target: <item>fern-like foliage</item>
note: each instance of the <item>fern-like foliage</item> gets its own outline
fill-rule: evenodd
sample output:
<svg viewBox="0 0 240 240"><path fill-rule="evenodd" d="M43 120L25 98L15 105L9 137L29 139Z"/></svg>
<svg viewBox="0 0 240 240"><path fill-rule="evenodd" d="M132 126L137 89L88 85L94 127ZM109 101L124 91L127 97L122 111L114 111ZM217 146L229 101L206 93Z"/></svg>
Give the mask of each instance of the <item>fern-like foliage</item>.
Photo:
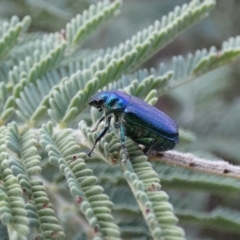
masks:
<svg viewBox="0 0 240 240"><path fill-rule="evenodd" d="M211 47L208 52L206 49L200 51L198 50L194 55L190 54L185 58L181 56L173 58L172 65L170 69L174 71L173 81L171 83L167 88L167 90L178 87L179 86L198 77L211 71L233 60L239 56L240 50L240 38L239 36L235 38L231 38L228 40L223 42L222 47L219 51L214 47ZM160 68L164 66L162 65Z"/></svg>
<svg viewBox="0 0 240 240"><path fill-rule="evenodd" d="M107 195L103 194L103 188L97 185L97 178L92 175L92 170L86 168L86 164L83 162L86 157L85 154L81 154L80 148L75 142L71 131L66 130L53 137L53 128L50 122L47 126L43 126L41 144L48 151L49 157L49 161L53 164L59 167L61 172L65 175L71 193L78 204L80 209L85 215L88 220L96 235L100 234L101 239L109 237L113 239L120 239L120 234L118 228L114 223L111 214L111 210L112 204L109 200Z"/></svg>
<svg viewBox="0 0 240 240"><path fill-rule="evenodd" d="M169 238L173 238L173 236L177 239L184 239L184 235L182 230L175 226L177 220L174 216L172 212L172 206L167 202L168 198L165 192L160 191L160 187L159 180L156 173L152 168L151 164L147 162L147 156L141 156L141 152L138 147L134 144L128 140L127 145L131 162L121 163L124 175L137 201L154 239ZM109 159L109 155L110 156L114 156L114 149L117 147L116 138L107 145L108 136L101 142L106 144L102 148L99 146L98 148L101 154L100 156L104 156L106 153L111 152L104 158ZM86 127L84 123L81 123L80 126L87 135L87 139L93 139L93 137L89 130ZM112 157L112 161L114 160Z"/></svg>
<svg viewBox="0 0 240 240"><path fill-rule="evenodd" d="M204 212L199 214L199 213L194 211L188 210L181 210L176 208L175 211L176 214L182 222L186 224L186 223L194 225L202 225L206 227L206 228L210 228L219 230L223 230L223 229L227 232L235 233L239 233L239 212L224 208L219 208L214 210L209 213ZM134 205L130 206L117 204L114 206L116 206L114 210L115 214L121 214L122 220L131 216L135 216L135 220L140 218L140 211L135 208L134 210ZM133 229L129 228L128 231L133 233L135 233ZM147 231L146 232L141 234L146 235L148 235ZM118 196L117 194L115 193Z"/></svg>
<svg viewBox="0 0 240 240"><path fill-rule="evenodd" d="M162 164L158 163L153 165L155 170L158 174L161 180L161 184L165 187L171 189L176 189L198 191L202 191L209 192L217 194L222 195L227 192L230 194L235 195L239 192L239 181L234 179L229 178L223 179L221 177L199 173L180 168ZM117 186L119 185L126 186L127 184L124 180L124 178L121 173L120 169L114 168L113 171L112 166L108 166L94 161L92 162L88 162L89 166L99 178L100 183L105 184L110 183Z"/></svg>
<svg viewBox="0 0 240 240"><path fill-rule="evenodd" d="M87 99L99 89L103 87L107 84L117 79L123 72L130 72L162 47L171 39L172 39L180 32L191 24L200 19L205 15L206 11L209 11L214 4L212 1L207 1L201 4L195 1L188 6L184 5L182 9L178 8L175 9L174 13L170 13L168 17L163 17L162 22L158 22L154 25L132 37L131 41L127 41L112 50L107 52L103 59L98 59L91 65L87 75L88 77L81 83L85 85L83 89L75 88L68 85L72 84L68 81L64 87L59 86L59 89L53 89L58 91L49 100L50 104L52 108L49 112L50 117L63 125L65 125L78 114L83 110L87 103ZM67 107L59 109L59 95L63 94L71 97L69 105L69 99L62 105Z"/></svg>
<svg viewBox="0 0 240 240"><path fill-rule="evenodd" d="M50 33L26 33L31 21L29 15L20 20L15 16L8 21L0 21L0 195L0 239L44 239L92 239L97 240L120 239L186 240L185 231L178 226L178 222L192 225L196 224L203 228L220 229L224 231L239 234L240 220L237 213L222 207L206 213L205 202L213 193L220 197L226 192L235 197L240 188L238 180L198 173L158 163L151 163L136 143L126 137L126 146L128 150L130 161L122 162L124 157L119 139L119 133L112 121L110 129L98 143L91 159L86 154L95 142L97 134L90 129L102 115L98 110L86 108L90 97L100 90L110 91L114 89L120 89L129 94L143 99L150 104L155 104L160 96L180 86L198 78L235 60L240 55L240 37L234 37L223 43L220 51L215 48L198 50L193 54L175 57L167 63L160 63L158 68L138 69L143 63L176 38L180 33L206 17L215 4L214 0L193 1L175 9L145 29L136 33L129 39L111 48L98 50L82 49L88 37L108 21L118 14L122 4L121 0L110 1L105 0L90 7L72 18L60 32ZM28 1L31 6L37 6L48 13L69 18L70 12L60 11L54 4L43 1ZM180 129L180 148L184 149L187 143L194 142L197 136L192 131ZM229 112L229 118L225 117L222 122L228 122L239 108L237 104ZM188 192L193 190L199 194L190 204ZM215 139L219 146L224 143ZM212 140L206 138L206 144ZM98 128L103 128L103 122Z"/></svg>
<svg viewBox="0 0 240 240"><path fill-rule="evenodd" d="M33 179L31 176L41 174L41 167L39 166L41 157L38 154L36 146L37 142L34 134L25 130L20 134L18 131L17 125L14 123L9 125L5 132L5 142L10 150L11 149L12 154L8 156L9 175L6 177L11 178L10 170L12 173L12 179L14 176L16 180L15 188L13 188L13 193L19 184L19 197L21 197L16 206L23 204L24 211L19 210L18 220L13 218L10 222L10 225L12 221L14 229L16 223L18 224L20 229L24 230L23 224L25 223L26 227L24 228L29 230L28 225L32 228L38 229L38 237L42 237L46 239L54 239L54 235L60 239L64 239L64 234L60 225L59 224L49 199L43 186L41 180ZM10 212L13 211L17 217L17 213L13 204L11 211L11 203L10 206ZM23 200L25 198L27 200L25 204ZM23 235L26 236L26 229Z"/></svg>
<svg viewBox="0 0 240 240"><path fill-rule="evenodd" d="M239 233L240 220L239 217L239 212L224 208L218 208L209 213L199 213L187 210L176 210L176 213L183 222L191 222L192 224L196 224L203 225L207 227L210 227L214 229L223 229L228 232Z"/></svg>
<svg viewBox="0 0 240 240"><path fill-rule="evenodd" d="M30 24L30 17L26 17L20 22L18 17L15 16L11 18L10 22L3 22L0 27L0 56L1 58L6 55L15 44L20 34L24 33L28 28Z"/></svg>
<svg viewBox="0 0 240 240"><path fill-rule="evenodd" d="M132 157L131 164L133 166L127 166L127 170L124 170L124 174L130 186L136 187L138 191L136 193L138 199L145 202L147 208L144 209L149 218L149 216L151 213L155 214L157 221L161 227L162 233L160 232L160 236L155 239L158 239L161 235L163 239L173 238L176 239L184 239L184 235L183 230L179 228L174 225L178 222L176 218L172 212L172 206L168 202L168 198L164 192L159 190L160 187L159 180L151 165L147 161L146 157L139 159L142 157ZM137 156L136 152L140 149L131 147L131 153L129 150L130 157L132 153L135 156ZM146 193L140 192L145 188ZM152 230L152 226L150 223L150 230ZM154 233L159 232L154 229ZM129 148L131 146L129 143Z"/></svg>
<svg viewBox="0 0 240 240"><path fill-rule="evenodd" d="M81 16L80 14L79 14L68 23L66 27L66 37L69 43L69 44L73 44L75 45L79 44L79 42L83 41L89 34L90 33L97 29L98 26L102 24L110 18L115 14L117 13L117 9L121 6L121 1L119 0L112 2L105 0L104 2L100 2L96 5L91 5L88 11L86 9Z"/></svg>
<svg viewBox="0 0 240 240"><path fill-rule="evenodd" d="M27 213L24 207L24 203L22 197L22 190L19 184L16 176L14 176L8 161L9 157L4 140L4 135L1 135L1 175L2 179L1 190L1 220L2 224L6 225L8 229L13 229L9 232L13 235L17 235L22 239L27 239L26 237L29 232Z"/></svg>

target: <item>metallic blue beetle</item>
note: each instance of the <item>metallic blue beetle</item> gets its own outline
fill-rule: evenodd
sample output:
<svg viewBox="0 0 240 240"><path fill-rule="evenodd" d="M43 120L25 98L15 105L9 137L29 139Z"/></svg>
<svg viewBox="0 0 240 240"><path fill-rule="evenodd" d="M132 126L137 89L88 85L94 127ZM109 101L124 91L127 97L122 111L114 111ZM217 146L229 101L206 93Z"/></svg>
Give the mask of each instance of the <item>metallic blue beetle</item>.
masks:
<svg viewBox="0 0 240 240"><path fill-rule="evenodd" d="M168 116L164 113L153 106L136 97L127 94L121 91L114 90L112 91L105 91L99 92L92 96L89 101L89 105L95 107L100 111L104 111L103 115L97 122L96 126L93 131L97 130L100 123L105 119L106 125L98 134L93 147L87 156L90 156L97 143L106 133L110 126L111 117L115 117L115 127L120 129L121 146L128 160L128 153L125 144L125 135L132 139L136 143L144 145L144 153L148 153L150 150L163 151L173 149L178 142L178 128L175 122Z"/></svg>

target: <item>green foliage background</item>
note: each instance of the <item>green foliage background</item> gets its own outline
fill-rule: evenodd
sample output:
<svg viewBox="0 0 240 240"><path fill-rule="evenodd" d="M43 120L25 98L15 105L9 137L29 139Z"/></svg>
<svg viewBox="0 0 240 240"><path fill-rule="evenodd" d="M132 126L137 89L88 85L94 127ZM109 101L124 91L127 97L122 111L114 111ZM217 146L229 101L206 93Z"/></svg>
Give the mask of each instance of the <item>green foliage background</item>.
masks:
<svg viewBox="0 0 240 240"><path fill-rule="evenodd" d="M196 1L147 1L139 0L106 2L95 9L91 4L95 5L100 1L52 0L31 0L19 1L1 0L0 5L0 118L2 126L0 130L0 239L159 239L163 240L178 239L239 239L240 231L239 180L213 176L163 164L150 163L134 143L128 140L128 148L132 162L112 165L113 161L120 160L119 143L114 131L108 133L98 146L91 159L85 156L96 136L89 129L100 116L96 111L87 107L88 98L101 88L112 89L120 88L157 106L174 118L181 128L180 143L176 149L183 152L190 152L211 160L221 158L239 166L240 118L240 104L239 61L234 61L240 53L240 41L238 25L240 13L237 1L218 0L215 7L214 0ZM184 3L190 3L167 18L161 17ZM83 14L81 20L76 14ZM161 21L154 24L155 19Z"/></svg>

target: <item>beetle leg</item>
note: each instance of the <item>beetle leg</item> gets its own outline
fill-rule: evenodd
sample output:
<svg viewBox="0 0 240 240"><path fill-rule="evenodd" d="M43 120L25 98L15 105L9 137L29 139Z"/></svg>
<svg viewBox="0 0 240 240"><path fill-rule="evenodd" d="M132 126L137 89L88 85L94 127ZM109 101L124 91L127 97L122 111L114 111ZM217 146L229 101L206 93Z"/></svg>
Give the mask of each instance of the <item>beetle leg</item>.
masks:
<svg viewBox="0 0 240 240"><path fill-rule="evenodd" d="M96 146L96 145L106 133L108 130L110 126L111 116L108 116L106 120L106 123L104 127L100 132L97 137L92 148L88 154L87 154L90 158L91 154Z"/></svg>
<svg viewBox="0 0 240 240"><path fill-rule="evenodd" d="M105 118L105 113L101 118L97 120L96 125L92 130L92 132L96 131L99 125Z"/></svg>
<svg viewBox="0 0 240 240"><path fill-rule="evenodd" d="M149 151L155 142L155 139L153 138L142 138L138 139L132 139L138 143L143 144L145 147L143 151L145 155L148 151Z"/></svg>
<svg viewBox="0 0 240 240"><path fill-rule="evenodd" d="M122 162L126 162L129 158L129 155L125 145L125 128L122 122L119 121L120 131L121 147L124 152L125 156L126 154L126 159L123 159Z"/></svg>
<svg viewBox="0 0 240 240"><path fill-rule="evenodd" d="M117 129L120 128L120 122L118 121L114 123L114 127Z"/></svg>
<svg viewBox="0 0 240 240"><path fill-rule="evenodd" d="M155 141L155 139L153 139L153 142L145 147L143 151L145 155L146 154L147 156L147 154L151 149Z"/></svg>
<svg viewBox="0 0 240 240"><path fill-rule="evenodd" d="M147 146L143 149L144 154L147 154L148 153L152 146L152 144Z"/></svg>
<svg viewBox="0 0 240 240"><path fill-rule="evenodd" d="M118 116L115 116L114 128L115 127L117 129L121 128L120 127L121 122L119 120Z"/></svg>

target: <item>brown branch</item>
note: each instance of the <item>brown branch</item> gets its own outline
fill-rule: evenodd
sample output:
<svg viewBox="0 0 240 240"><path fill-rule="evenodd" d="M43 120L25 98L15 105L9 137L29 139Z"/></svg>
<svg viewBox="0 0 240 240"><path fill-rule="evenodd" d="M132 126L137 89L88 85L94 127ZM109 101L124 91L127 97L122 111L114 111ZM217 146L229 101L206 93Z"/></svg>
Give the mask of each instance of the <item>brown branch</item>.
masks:
<svg viewBox="0 0 240 240"><path fill-rule="evenodd" d="M165 152L153 152L149 157L149 161L154 161L161 162L193 170L201 172L230 177L233 178L240 179L240 166L235 166L227 162L222 160L212 161L206 159L200 158L197 157L190 153L183 153L175 151L169 151Z"/></svg>

